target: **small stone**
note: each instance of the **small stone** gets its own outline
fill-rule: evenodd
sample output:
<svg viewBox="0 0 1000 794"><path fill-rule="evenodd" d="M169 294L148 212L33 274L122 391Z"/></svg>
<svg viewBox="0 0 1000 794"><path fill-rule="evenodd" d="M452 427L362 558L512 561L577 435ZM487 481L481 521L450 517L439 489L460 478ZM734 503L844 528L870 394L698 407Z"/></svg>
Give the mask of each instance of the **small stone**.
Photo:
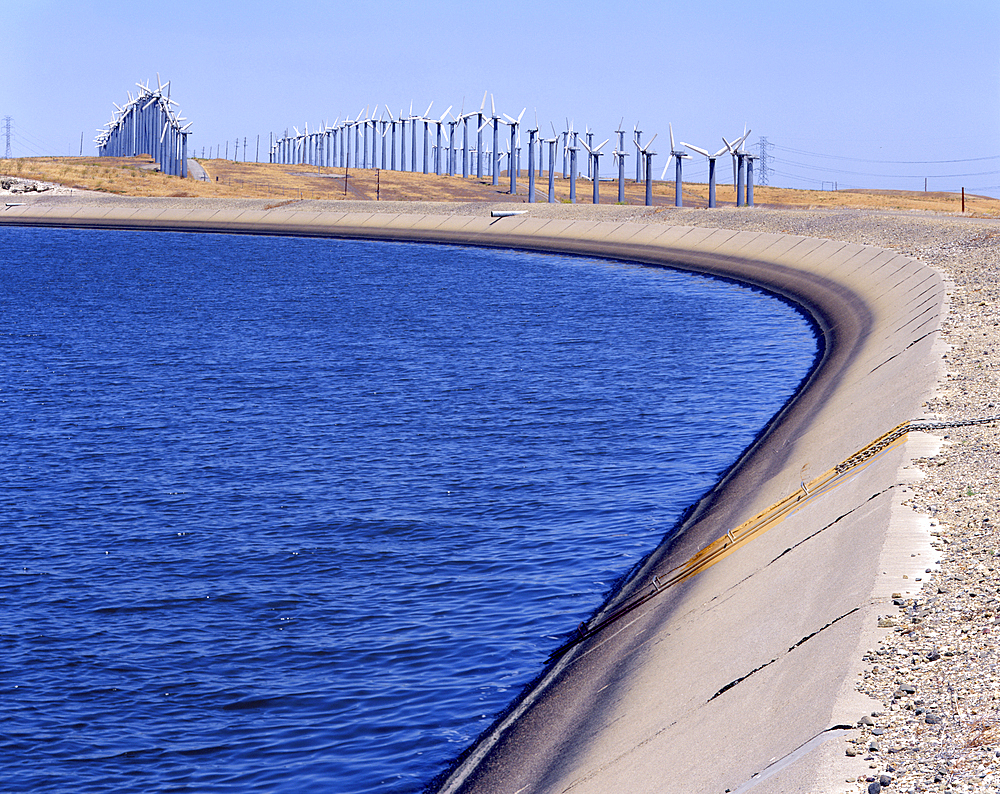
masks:
<svg viewBox="0 0 1000 794"><path fill-rule="evenodd" d="M866 715L859 719L857 724L860 726L872 726L875 724L871 717Z"/></svg>
<svg viewBox="0 0 1000 794"><path fill-rule="evenodd" d="M885 730L881 728L877 728L872 731L872 734L876 736L880 736L884 734Z"/></svg>
<svg viewBox="0 0 1000 794"><path fill-rule="evenodd" d="M925 717L925 723L930 724L941 724L941 719L938 715L928 714Z"/></svg>
<svg viewBox="0 0 1000 794"><path fill-rule="evenodd" d="M857 755L857 751L853 748L847 748L846 753L847 757L856 757Z"/></svg>
<svg viewBox="0 0 1000 794"><path fill-rule="evenodd" d="M879 794L882 787L878 781L874 781L869 784L867 791L871 794Z"/></svg>
<svg viewBox="0 0 1000 794"><path fill-rule="evenodd" d="M882 787L887 787L892 783L892 779L888 774L884 774L879 777L879 782Z"/></svg>

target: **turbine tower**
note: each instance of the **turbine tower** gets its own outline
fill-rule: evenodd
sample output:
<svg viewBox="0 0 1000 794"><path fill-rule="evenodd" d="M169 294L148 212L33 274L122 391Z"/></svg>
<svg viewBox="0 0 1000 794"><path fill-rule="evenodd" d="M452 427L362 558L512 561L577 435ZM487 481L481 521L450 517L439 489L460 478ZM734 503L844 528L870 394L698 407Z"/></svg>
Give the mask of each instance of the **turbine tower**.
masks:
<svg viewBox="0 0 1000 794"><path fill-rule="evenodd" d="M528 203L535 203L535 170L534 166L535 150L535 138L538 133L538 128L537 111L535 114L535 122L534 127L528 130L529 139L528 148L528 168L529 174L528 197Z"/></svg>
<svg viewBox="0 0 1000 794"><path fill-rule="evenodd" d="M600 150L611 140L607 139L599 145L593 148L581 139L580 143L589 152L589 162L592 166L593 196L593 204L600 204L599 191L599 158L601 154Z"/></svg>
<svg viewBox="0 0 1000 794"><path fill-rule="evenodd" d="M516 184L518 169L515 165L517 142L518 128L526 108L524 108L516 119L504 113L503 115L509 120L509 125L511 129L511 138L510 151L508 161L508 171L510 179L510 195L516 195Z"/></svg>
<svg viewBox="0 0 1000 794"><path fill-rule="evenodd" d="M623 116L616 131L619 136L619 141L618 146L613 153L613 155L618 164L618 202L623 204L625 200L624 179L624 171L626 152L625 153L624 136L625 132L622 128L623 120Z"/></svg>
<svg viewBox="0 0 1000 794"><path fill-rule="evenodd" d="M551 124L554 134L553 138L542 141L549 144L549 160L548 183L548 203L554 203L555 199L554 188L554 178L556 165L557 151L557 145L560 135Z"/></svg>
<svg viewBox="0 0 1000 794"><path fill-rule="evenodd" d="M682 186L682 159L690 159L690 155L685 152L677 150L672 129L672 124L668 124L671 143L671 152L664 170L661 180L665 178L666 172L669 167L671 160L676 160L675 183L675 207L683 207Z"/></svg>
<svg viewBox="0 0 1000 794"><path fill-rule="evenodd" d="M745 130L744 134L731 145L723 136L723 142L733 158L734 180L734 185L736 189L736 203L737 207L743 206L745 198L744 191L744 160L746 153L740 149L750 132Z"/></svg>
<svg viewBox="0 0 1000 794"><path fill-rule="evenodd" d="M652 138L643 146L638 146L638 141L636 141L638 152L644 159L645 185L645 206L652 206L652 198L651 159L656 153L649 148L657 136L655 133Z"/></svg>

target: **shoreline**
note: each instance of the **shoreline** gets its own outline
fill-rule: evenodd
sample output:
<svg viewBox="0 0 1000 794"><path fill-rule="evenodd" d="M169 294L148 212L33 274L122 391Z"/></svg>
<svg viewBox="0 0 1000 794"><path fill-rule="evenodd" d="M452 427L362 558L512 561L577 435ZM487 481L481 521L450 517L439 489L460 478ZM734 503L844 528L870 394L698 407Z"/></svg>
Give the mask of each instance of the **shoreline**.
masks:
<svg viewBox="0 0 1000 794"><path fill-rule="evenodd" d="M670 237L673 255L686 256L688 259L682 263L690 267L703 267L710 271L718 268L718 257L728 258L735 263L739 256L745 256L743 251L752 246L752 237L764 231L767 234L798 233L797 244L801 246L803 253L809 254L819 237L837 237L853 242L852 256L858 256L857 246L882 242L883 247L897 247L906 253L921 253L921 244L924 251L932 251L935 244L940 244L938 227L948 227L948 233L975 236L976 234L993 233L993 230L1000 229L1000 223L978 222L959 218L928 216L913 213L886 213L876 211L819 210L819 211L772 211L772 210L652 210L638 207L616 207L602 205L594 208L592 205L532 205L529 223L535 223L529 234L528 230L512 234L498 234L490 231L488 222L481 219L490 212L491 205L415 205L414 202L401 202L406 210L424 209L421 216L407 214L407 218L423 218L416 226L402 224L400 212L403 208L384 205L377 207L369 203L351 202L352 206L345 206L345 202L290 202L289 204L272 208L272 213L281 212L284 216L282 223L269 228L271 233L283 233L279 229L291 229L302 234L324 233L317 224L316 211L325 210L324 215L337 216L342 221L349 212L363 212L363 216L353 215L353 220L345 226L346 236L366 236L376 233L391 235L392 239L408 239L407 235L416 235L418 239L433 239L437 237L451 237L443 241L464 242L465 244L482 244L483 240L510 247L522 247L527 244L526 237L546 246L545 250L560 250L566 247L577 252L592 252L595 249L601 252L594 254L636 260L628 255L613 256L625 247L642 262L642 257L652 257L658 240L661 246L665 235ZM94 207L98 225L139 224L136 228L151 228L149 220L142 221L140 208L145 207L145 212L155 212L170 209L169 217L158 222L165 225L152 224L152 228L179 228L195 219L194 210L199 205L203 217L205 212L210 212L215 224L222 224L222 216L240 216L264 212L265 201L242 202L235 206L227 201L228 206L213 201L197 200L108 199L106 196L94 201L78 201L80 196L67 197L69 201L58 200L61 198L40 196L26 205L35 209L11 208L0 214L0 223L15 222L14 217L26 217L28 214L37 215L39 210L47 210L48 218L40 219L43 225L86 225L87 219L81 216L89 213L83 210L84 207ZM746 754L753 757L745 757L737 763L728 758L730 773L736 787L753 780L753 774L757 774L758 790L769 790L771 786L778 786L774 790L782 790L782 778L787 782L792 778L783 778L790 772L798 779L825 780L829 784L839 782L839 789L825 788L818 790L865 790L866 780L859 789L857 778L872 777L872 767L887 767L892 764L881 762L888 757L879 754L879 750L866 754L846 755L843 740L827 742L804 757L777 771L767 782L759 774L768 768L767 757L776 749L787 748L795 743L795 736L810 739L821 734L815 733L808 737L809 727L805 723L784 732L787 735L778 736L772 730L767 745ZM880 681L880 671L873 672L875 665L864 665L862 654L869 659L881 654L863 649L878 643L880 633L893 640L912 641L911 632L895 632L894 634L877 628L885 616L875 613L890 612L891 592L882 595L873 590L869 596L862 598L856 582L850 583L855 601L862 605L857 608L867 613L866 620L837 617L841 628L845 622L854 622L854 639L848 637L848 631L837 638L836 653L850 655L850 669L845 671L842 664L836 671L829 670L831 682L839 677L841 683L832 710L844 714L850 712L853 716L848 724L853 725L864 712L881 711L877 706L872 706L854 690L854 678L862 676L862 686L866 686L871 693L880 694L874 682ZM616 771L620 775L624 766L632 770L647 769L651 759L644 757L635 743L629 743L639 735L620 733L615 736L614 742L603 747L598 747L620 727L605 729L599 724L603 718L595 714L592 706L581 705L573 735L578 737L585 732L590 737L592 747L587 751L564 746L557 748L564 756L557 771L551 763L542 770L535 766L534 773L543 771L544 774L529 779L545 780L552 784L543 790L561 790L559 786L574 781L581 789L589 791L592 786L600 787L601 775L591 773L579 774L571 770L593 769L607 763L618 767ZM696 609L699 598L708 596L710 601L727 598L728 587L738 587L729 580L729 574L739 573L746 565L750 570L757 571L753 564L763 562L767 546L780 552L780 544L788 541L791 536L786 525L771 531L778 534L772 538L769 535L747 547L743 553L735 555L714 569L701 575L703 580L684 586L684 598L670 596L677 602L676 608L652 610L643 619L651 625L649 631L658 631L662 637L691 631L690 612L684 612L685 609ZM885 487L892 495L906 491L908 500L916 506L927 508L921 501L932 487L925 480L903 486L899 468L907 465L907 458L901 449L892 451L886 458L872 465L877 470L877 476L889 484ZM642 704L648 702L649 697L641 698L639 711L626 703L644 680L643 670L619 671L607 686L614 686L618 701L601 707L607 712L634 716L645 708ZM884 737L894 731L902 736L907 726L904 721L886 718L881 720L885 726L854 729L847 740L848 752L874 730L885 730ZM915 360L925 363L936 355L947 355L932 351L928 336L912 342L910 347L895 353L895 357L902 358L905 353L911 366ZM718 739L725 740L727 728L721 715L706 716L707 706L688 714L689 729L692 721L716 732ZM725 523L725 517L738 515L741 508L726 504L725 493L715 493L715 502L710 501L704 511L711 518L714 510L717 513L713 532ZM774 466L761 466L757 481L763 484L765 494L755 500L754 505L760 506L758 502L772 496L785 496L780 492L779 484L772 481L780 478L781 471L774 472ZM784 257L782 264L790 267L787 250L779 250L783 244L794 238L772 239L768 236L768 245L754 256L766 257L769 249L780 261ZM712 539L706 528L700 541L692 534L671 549L672 559L691 551L690 545ZM942 414L943 419L953 406L925 392L915 406L926 400L930 409ZM716 781L721 779L723 763L712 781L703 777L698 785L690 785L691 790L721 790L729 786L718 786ZM761 708L768 709L768 697L763 689L749 695L744 692L739 696L743 703L757 703ZM939 377L936 371L921 373L929 388L937 384L939 390L949 385L945 372ZM761 268L750 276L766 287L768 281L776 278L773 268ZM714 605L701 616L702 619L718 621L720 628L727 624L717 613L724 610ZM954 438L975 432L981 436L988 436L990 428L965 429L960 431L945 431ZM596 643L598 648L587 651L586 666L590 666L595 655L607 654L607 643ZM729 227L743 233L726 235L697 231L699 227L724 228ZM667 613L687 615L687 623L683 619L679 626L667 627ZM924 461L934 459L933 450L925 450L913 444L913 453ZM793 432L774 448L781 449L782 445L795 447L801 440ZM885 517L890 514L899 514L901 504L891 508L879 505L881 520L889 521ZM881 567L884 545L878 549L866 547L868 553L876 557L875 567ZM786 491L793 491L798 482L795 477L785 477L781 484ZM894 306L887 304L883 307L884 312L905 310L905 299L900 299ZM909 595L911 603L904 603L904 609L914 609L912 600L923 598L915 586ZM820 665L829 664L831 654L829 647L827 652L814 654ZM921 766L927 763L915 757L913 775L915 780L923 774ZM847 439L837 446L838 453L847 448L848 454L863 444L855 444L854 449ZM905 366L896 370L897 377L902 381L912 380ZM723 696L721 690L709 703L717 703L719 700L737 701L733 695ZM609 662L608 669L615 670L623 658L632 659L631 654L619 655L617 662ZM753 596L762 603L776 594L768 594L762 590ZM782 677L794 677L795 665L785 665ZM716 594L712 596L704 589L710 580L717 580L718 586L711 588ZM761 613L762 622L766 625L776 623L774 616ZM839 432L836 423L828 420L824 432ZM985 246L986 252L996 258L996 242ZM827 334L840 331L835 324L843 318L832 318L835 322L827 329ZM523 227L524 221L508 225L507 221L515 219L503 219L504 227ZM656 732L647 735L647 744L660 740ZM376 219L376 215L387 212L395 216L392 219ZM822 404L814 410L821 423L823 420ZM903 362L880 363L885 368L898 367ZM726 691L735 693L746 688L743 683ZM668 730L671 741L677 741L677 729ZM806 584L797 579L792 591L802 596L796 589ZM806 289L802 285L784 287L794 292ZM788 450L783 453L787 464L794 457ZM885 703L885 715L892 715L891 703ZM205 220L200 228L206 229L212 223L212 217ZM905 555L901 558L904 565L908 563L912 571L913 563ZM815 725L826 725L829 730L829 721L812 720ZM711 736L702 735L702 744L711 744ZM895 768L892 773L901 785L903 779ZM679 228L688 230L682 234L667 233ZM835 398L835 389L826 395L826 401ZM662 663L647 658L647 667ZM727 665L715 659L714 665L724 669ZM816 627L827 634L827 626L821 623ZM788 596L788 582L779 585ZM868 421L869 429L879 425L878 421ZM593 758L604 758L604 761L594 766ZM649 648L643 648L640 653L652 656ZM766 657L768 653L751 653L750 656ZM824 460L831 462L834 453L826 454ZM728 668L740 668L740 664L730 662ZM777 668L783 666L766 660L768 665ZM632 592L642 579L633 580ZM567 226L575 226L577 230L571 235ZM915 580L911 574L895 574L898 577L910 577ZM942 566L942 575L947 576L947 565ZM779 712L778 718L794 722ZM463 787L455 790L476 790L475 787ZM947 255L942 257L942 264L949 264ZM701 766L702 775L712 767ZM928 480L943 473L936 470ZM893 587L899 586L900 578L895 578ZM938 512L947 512L945 506L938 507ZM919 345L924 345L918 352L911 349ZM877 270L879 266L877 261L870 265ZM882 774L886 770L879 768L873 771ZM792 278L788 272L782 276L783 279ZM593 736L587 731L597 730L599 733ZM524 753L514 753L517 758L523 758ZM662 770L654 772L662 780ZM878 619L876 625L872 625L871 617ZM651 782L650 774L641 777ZM848 781L848 776L855 780L852 786ZM881 413L891 413L880 406ZM720 573L723 569L731 569L724 575ZM904 708L897 711L913 714ZM723 670L718 670L721 677L725 677ZM859 510L858 505L852 505L852 509ZM504 741L510 743L512 739L505 737ZM785 754L796 750L793 746ZM863 333L858 338L865 342ZM834 498L845 498L835 493ZM613 723L623 721L621 716ZM635 790L644 790L641 784ZM735 562L738 557L748 558ZM910 546L904 543L907 553ZM736 269L746 267L741 263ZM665 762L658 758L656 764ZM802 293L795 296L802 300ZM878 573L872 575L878 581ZM785 539L778 542L779 535ZM756 683L745 678L749 684ZM882 257L891 262L891 257ZM889 427L880 427L879 432ZM776 690L769 691L772 697ZM323 204L335 205L327 208ZM912 249L908 245L918 244ZM842 245L836 251L843 251ZM971 400L966 407L972 407ZM871 438L864 438L864 444ZM683 775L678 779L686 781ZM599 218L599 228L595 224ZM917 417L908 415L906 419ZM587 752L593 757L588 759ZM800 619L800 623L809 623ZM689 766L687 759L682 759Z"/></svg>

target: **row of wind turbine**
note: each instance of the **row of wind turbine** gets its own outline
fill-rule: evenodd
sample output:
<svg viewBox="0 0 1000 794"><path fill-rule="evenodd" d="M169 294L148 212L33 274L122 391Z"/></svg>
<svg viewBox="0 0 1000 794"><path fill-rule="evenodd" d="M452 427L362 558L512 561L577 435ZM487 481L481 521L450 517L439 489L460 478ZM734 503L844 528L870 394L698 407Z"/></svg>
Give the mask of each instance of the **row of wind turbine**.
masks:
<svg viewBox="0 0 1000 794"><path fill-rule="evenodd" d="M170 98L170 82L162 83L157 73L157 89L153 90L146 84L136 83L139 92L134 96L128 91L128 100L123 106L113 103L115 111L110 122L98 130L98 135L94 140L100 156L133 157L143 155L152 156L164 174L187 177L187 139L192 122L185 124L176 101Z"/></svg>
<svg viewBox="0 0 1000 794"><path fill-rule="evenodd" d="M272 145L271 162L299 162L331 166L369 168L369 137L371 141L371 167L416 172L418 125L423 125L422 173L454 176L458 170L457 156L460 150L462 178L470 177L470 155L474 156L476 178L482 179L485 154L493 186L499 185L502 157L506 159L510 195L517 195L520 175L521 129L525 109L516 117L498 112L494 96L485 91L479 109L466 114L463 107L456 116L450 105L442 114L431 117L432 101L423 114L415 115L411 101L409 113L394 115L388 105L378 117L364 107L354 119L339 120L331 127L323 124L318 132L286 134ZM570 202L576 201L576 158L581 146L587 153L587 173L593 184L593 201L599 204L600 158L609 139L593 146L594 132L587 127L581 138L570 119L561 133L552 124L553 139L541 138L536 114L533 128L528 129L528 202L535 201L535 147L538 146L538 175L543 171L545 144L549 143L549 201L554 201L554 178L557 144L561 141L563 178L570 178ZM705 149L681 141L680 146L706 157L709 167L709 207L716 206L716 159L728 151L733 157L737 204L752 203L752 156L741 147L750 133L745 134L714 154ZM652 204L652 145L655 135L643 145L641 130L637 122L632 131L636 157L636 180L646 183L646 204ZM664 180L671 164L675 165L675 206L683 206L683 160L692 156L677 146L670 123L670 153L660 178ZM617 147L612 154L618 166L618 201L624 202L624 168L626 156L625 132L619 122ZM510 142L506 152L501 152L500 125L509 126ZM476 125L476 148L470 147L469 120ZM484 147L483 132L488 126L492 132L492 146ZM406 125L410 124L410 158L408 164ZM376 140L381 139L381 157L377 156ZM487 96L490 100L490 112L485 111ZM460 127L463 141L457 142Z"/></svg>

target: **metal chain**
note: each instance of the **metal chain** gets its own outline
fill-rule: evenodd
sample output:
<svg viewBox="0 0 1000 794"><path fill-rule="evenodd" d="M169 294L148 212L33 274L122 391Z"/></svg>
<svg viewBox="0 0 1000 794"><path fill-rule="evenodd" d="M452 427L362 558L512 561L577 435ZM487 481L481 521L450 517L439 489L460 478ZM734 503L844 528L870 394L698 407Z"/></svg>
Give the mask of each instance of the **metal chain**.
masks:
<svg viewBox="0 0 1000 794"><path fill-rule="evenodd" d="M900 438L910 432L919 431L929 431L988 424L993 422L1000 421L1000 415L980 418L950 421L929 422L925 420L913 420L903 423L876 440L846 460L834 467L836 473L841 474L871 458Z"/></svg>

